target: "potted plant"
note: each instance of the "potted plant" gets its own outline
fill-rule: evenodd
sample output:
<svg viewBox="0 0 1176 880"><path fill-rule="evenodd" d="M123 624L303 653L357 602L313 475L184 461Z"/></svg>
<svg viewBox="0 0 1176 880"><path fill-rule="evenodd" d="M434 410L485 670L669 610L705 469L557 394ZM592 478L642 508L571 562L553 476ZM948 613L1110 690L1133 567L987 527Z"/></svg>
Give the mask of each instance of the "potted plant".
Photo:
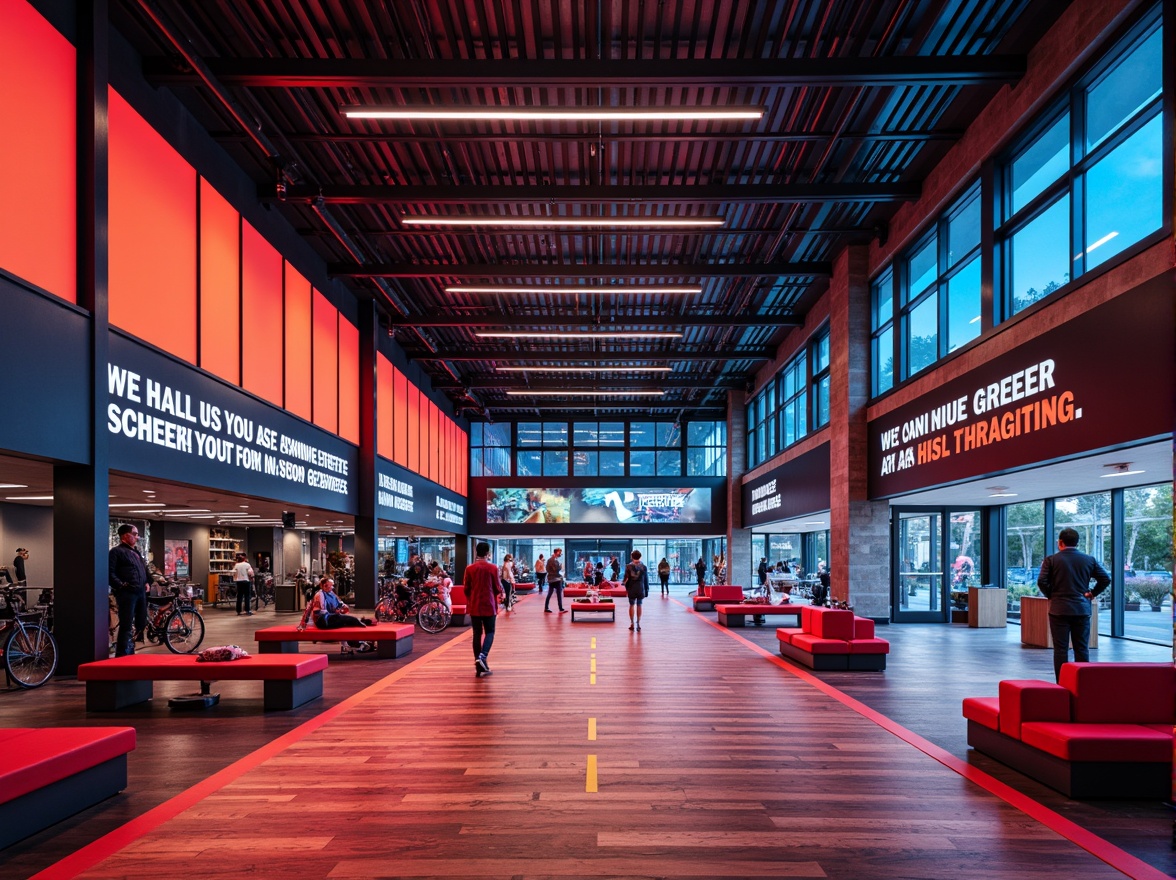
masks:
<svg viewBox="0 0 1176 880"><path fill-rule="evenodd" d="M1133 590L1127 591L1125 606L1125 611L1140 611L1140 596Z"/></svg>
<svg viewBox="0 0 1176 880"><path fill-rule="evenodd" d="M1147 602L1154 613L1160 611L1162 604L1171 596L1171 585L1157 578L1139 578L1133 585L1134 591L1140 600Z"/></svg>

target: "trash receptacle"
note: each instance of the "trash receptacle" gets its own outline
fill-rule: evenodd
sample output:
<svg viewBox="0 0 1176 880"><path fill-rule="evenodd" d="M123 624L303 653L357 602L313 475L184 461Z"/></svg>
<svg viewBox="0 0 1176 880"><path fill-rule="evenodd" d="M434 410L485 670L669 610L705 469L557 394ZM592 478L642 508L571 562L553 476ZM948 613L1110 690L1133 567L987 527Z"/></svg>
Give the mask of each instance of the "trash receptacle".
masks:
<svg viewBox="0 0 1176 880"><path fill-rule="evenodd" d="M275 609L279 612L295 612L299 610L298 599L298 591L295 584L292 583L288 584L281 584L275 585Z"/></svg>

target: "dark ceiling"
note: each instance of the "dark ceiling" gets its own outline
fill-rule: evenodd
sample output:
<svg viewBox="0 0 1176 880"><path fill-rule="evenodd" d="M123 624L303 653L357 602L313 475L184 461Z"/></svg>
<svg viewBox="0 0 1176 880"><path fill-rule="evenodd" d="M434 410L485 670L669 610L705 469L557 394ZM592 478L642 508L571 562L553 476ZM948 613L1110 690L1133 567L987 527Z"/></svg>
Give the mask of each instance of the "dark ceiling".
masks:
<svg viewBox="0 0 1176 880"><path fill-rule="evenodd" d="M113 25L141 52L150 82L171 89L257 184L259 198L275 205L358 297L375 297L405 353L471 418L723 417L728 389L746 387L825 287L838 249L886 235L887 221L903 202L918 197L923 178L997 89L1022 75L1026 52L1068 5L1060 0L834 0L545 2L541 0L201 0L115 0ZM512 108L749 108L764 111L755 121L514 121L497 118ZM352 120L340 108L370 104L437 109L491 109L496 118L477 121ZM409 226L405 217L541 220L523 228ZM659 230L654 221L719 218L721 227ZM519 335L543 331L598 333L591 339L534 339ZM664 392L661 396L584 397L583 389ZM632 218L635 228L590 228L602 218ZM670 338L620 338L618 332L680 333ZM509 292L483 293L454 288L507 287ZM582 376L555 368L594 367Z"/></svg>

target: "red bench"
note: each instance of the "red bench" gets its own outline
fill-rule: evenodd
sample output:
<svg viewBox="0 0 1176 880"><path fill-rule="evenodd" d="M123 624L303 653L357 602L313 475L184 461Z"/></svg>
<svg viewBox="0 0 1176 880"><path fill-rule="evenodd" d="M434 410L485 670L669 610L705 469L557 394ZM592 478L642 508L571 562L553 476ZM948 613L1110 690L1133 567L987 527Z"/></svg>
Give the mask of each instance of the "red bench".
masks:
<svg viewBox="0 0 1176 880"><path fill-rule="evenodd" d="M615 622L615 603L609 602L600 602L594 603L588 602L574 601L570 603L571 621L576 623L576 616L578 612L582 616L586 614L599 617L607 614L609 618L609 622Z"/></svg>
<svg viewBox="0 0 1176 880"><path fill-rule="evenodd" d="M745 598L742 586L732 585L703 585L693 598L693 610L697 612L710 611L714 610L717 603L733 604L742 602Z"/></svg>
<svg viewBox="0 0 1176 880"><path fill-rule="evenodd" d="M1060 684L1034 680L1001 680L997 697L973 697L963 700L963 714L966 719L969 746L1073 798L1113 798L1164 799L1171 795L1173 728L1176 723L1176 669L1169 663L1066 663L1062 668Z"/></svg>
<svg viewBox="0 0 1176 880"><path fill-rule="evenodd" d="M322 695L322 672L327 666L327 656L322 654L298 655L286 654L255 655L233 661L206 663L198 662L195 654L149 654L142 653L81 664L78 668L77 679L86 682L86 711L112 711L149 700L153 697L153 680L200 681L203 693L207 691L207 684L212 681L261 680L264 684L264 709L269 710L286 710L295 708Z"/></svg>
<svg viewBox="0 0 1176 880"><path fill-rule="evenodd" d="M135 729L127 727L105 728L22 728L0 729L0 848L6 847L122 791L127 786L127 754L136 747Z"/></svg>
<svg viewBox="0 0 1176 880"><path fill-rule="evenodd" d="M627 596L627 592L623 585L617 582L604 581L598 589L600 597L623 598ZM590 588L585 582L568 583L564 589L563 594L565 598L582 598L586 596Z"/></svg>
<svg viewBox="0 0 1176 880"><path fill-rule="evenodd" d="M805 605L801 607L800 628L777 628L777 636L781 655L815 670L835 670L884 671L889 647L888 641L875 637L875 628L872 620L854 615L852 611Z"/></svg>
<svg viewBox="0 0 1176 880"><path fill-rule="evenodd" d="M412 624L390 623L378 623L369 627L347 627L327 630L311 626L300 632L296 626L286 625L269 627L255 632L260 654L299 654L299 644L303 642L328 642L371 641L376 645L375 656L382 659L399 658L412 652L415 628Z"/></svg>
<svg viewBox="0 0 1176 880"><path fill-rule="evenodd" d="M470 620L467 609L468 601L464 589L464 585L453 585L450 592L451 604L451 616L450 625L455 626L466 626L470 625Z"/></svg>
<svg viewBox="0 0 1176 880"><path fill-rule="evenodd" d="M749 603L745 602L738 604L719 604L715 606L717 613L717 620L720 625L728 627L746 627L746 617L750 615L756 618L786 615L795 617L799 624L801 617L801 609L808 606L785 604Z"/></svg>

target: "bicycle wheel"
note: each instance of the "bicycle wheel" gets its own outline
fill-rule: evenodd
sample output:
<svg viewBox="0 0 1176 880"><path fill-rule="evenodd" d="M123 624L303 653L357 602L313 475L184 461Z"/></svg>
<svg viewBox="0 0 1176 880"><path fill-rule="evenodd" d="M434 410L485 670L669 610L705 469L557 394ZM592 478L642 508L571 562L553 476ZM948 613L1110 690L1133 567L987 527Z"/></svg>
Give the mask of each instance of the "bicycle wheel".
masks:
<svg viewBox="0 0 1176 880"><path fill-rule="evenodd" d="M194 608L181 608L174 611L166 621L164 639L169 650L174 653L191 653L197 650L205 635L205 624L201 615Z"/></svg>
<svg viewBox="0 0 1176 880"><path fill-rule="evenodd" d="M13 630L6 643L4 655L5 666L9 678L23 688L30 689L40 687L52 677L58 662L57 646L54 638L45 627L38 625L27 625Z"/></svg>
<svg viewBox="0 0 1176 880"><path fill-rule="evenodd" d="M451 610L438 600L433 600L422 605L417 614L418 623L423 630L430 633L437 633L443 631L449 624L451 617Z"/></svg>

